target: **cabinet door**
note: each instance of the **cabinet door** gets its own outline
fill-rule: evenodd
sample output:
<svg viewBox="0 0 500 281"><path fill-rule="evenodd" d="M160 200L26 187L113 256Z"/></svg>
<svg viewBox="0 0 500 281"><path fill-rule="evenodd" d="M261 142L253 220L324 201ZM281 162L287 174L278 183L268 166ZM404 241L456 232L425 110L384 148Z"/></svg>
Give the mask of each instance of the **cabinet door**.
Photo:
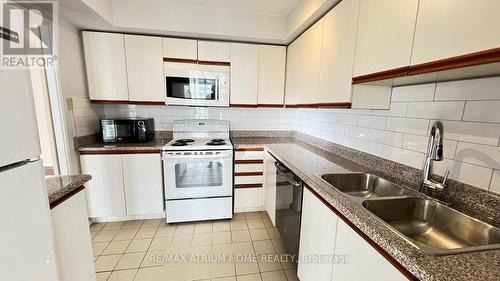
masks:
<svg viewBox="0 0 500 281"><path fill-rule="evenodd" d="M355 49L360 0L345 0L341 2L324 17L324 25L322 47L318 103L351 102L351 86Z"/></svg>
<svg viewBox="0 0 500 281"><path fill-rule="evenodd" d="M303 41L299 38L287 47L286 77L285 100L285 105L294 105L299 103L300 92L301 78L301 60L302 52L301 54L302 45Z"/></svg>
<svg viewBox="0 0 500 281"><path fill-rule="evenodd" d="M202 61L223 62L230 62L231 56L231 47L230 43L226 42L206 41L198 41L198 60Z"/></svg>
<svg viewBox="0 0 500 281"><path fill-rule="evenodd" d="M333 270L333 276L332 281L354 281L361 280L384 281L392 281L407 280L407 278L403 275L389 262L383 257L369 244L345 223L339 219L338 225L335 252L335 256L349 256L349 262L345 263L335 263Z"/></svg>
<svg viewBox="0 0 500 281"><path fill-rule="evenodd" d="M257 105L257 92L259 65L259 49L258 45L252 44L231 43L231 81L230 104L242 104Z"/></svg>
<svg viewBox="0 0 500 281"><path fill-rule="evenodd" d="M301 79L299 100L298 104L312 104L317 103L318 99L319 78L321 58L321 51L323 32L323 19L319 20L301 36L301 40L303 40L303 44L301 50L302 53L300 66L301 72L300 79Z"/></svg>
<svg viewBox="0 0 500 281"><path fill-rule="evenodd" d="M411 64L414 65L428 62L467 54L500 47L500 18L498 14L500 10L500 1L496 0L456 0L452 1L436 0L420 0Z"/></svg>
<svg viewBox="0 0 500 281"><path fill-rule="evenodd" d="M276 160L267 152L264 159L264 180L263 184L264 190L264 202L265 208L274 226L276 223L276 169L275 165Z"/></svg>
<svg viewBox="0 0 500 281"><path fill-rule="evenodd" d="M122 157L123 172L125 193L127 216L131 216L161 214L163 211L163 196L162 173L160 154L124 154Z"/></svg>
<svg viewBox="0 0 500 281"><path fill-rule="evenodd" d="M369 0L361 0L354 68L354 77L358 76L409 66L417 12L418 0L381 0L377 1Z"/></svg>
<svg viewBox="0 0 500 281"><path fill-rule="evenodd" d="M122 166L122 159L121 155L83 155L80 157L81 163L82 173L92 175L92 180L85 184L86 188L88 209L90 217L100 217L125 216L126 214Z"/></svg>
<svg viewBox="0 0 500 281"><path fill-rule="evenodd" d="M333 263L329 262L322 262L302 260L303 258L325 256L330 257L334 254L335 246L335 238L337 230L337 223L338 219L336 215L308 189L304 188L303 206L302 211L300 241L298 271L297 275L301 281L326 281L331 279Z"/></svg>
<svg viewBox="0 0 500 281"><path fill-rule="evenodd" d="M258 82L258 104L262 104L264 105L269 104L282 105L284 101L285 65L286 61L286 47L281 46L259 45L259 59Z"/></svg>
<svg viewBox="0 0 500 281"><path fill-rule="evenodd" d="M123 34L95 32L83 32L83 39L86 67L90 100L119 100L128 101L128 95L127 74L126 69L124 45L124 39Z"/></svg>
<svg viewBox="0 0 500 281"><path fill-rule="evenodd" d="M147 36L125 35L124 39L125 45L127 72L129 91L129 101L135 101L164 102L165 98L162 52L162 38Z"/></svg>
<svg viewBox="0 0 500 281"><path fill-rule="evenodd" d="M197 60L197 40L184 39L174 38L163 38L163 57L167 58L184 59L193 60Z"/></svg>

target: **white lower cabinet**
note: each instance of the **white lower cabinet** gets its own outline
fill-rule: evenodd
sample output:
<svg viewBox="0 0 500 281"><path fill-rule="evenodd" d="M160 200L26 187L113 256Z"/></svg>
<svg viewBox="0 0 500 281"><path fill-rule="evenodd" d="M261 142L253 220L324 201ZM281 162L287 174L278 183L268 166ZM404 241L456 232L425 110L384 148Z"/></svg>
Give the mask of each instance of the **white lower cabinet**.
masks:
<svg viewBox="0 0 500 281"><path fill-rule="evenodd" d="M296 273L301 281L322 281L331 280L333 263L315 260L322 257L327 258L332 257L334 251L338 217L310 191L304 187L300 238L298 272Z"/></svg>
<svg viewBox="0 0 500 281"><path fill-rule="evenodd" d="M264 177L263 181L264 195L264 205L267 212L273 224L276 225L276 169L275 164L276 160L268 153L265 153L264 162Z"/></svg>
<svg viewBox="0 0 500 281"><path fill-rule="evenodd" d="M338 223L335 253L336 257L345 255L349 257L349 263L334 263L332 281L360 281L364 280L379 281L390 281L409 280L401 273L389 262L383 257L367 242L355 232L352 228L339 219Z"/></svg>
<svg viewBox="0 0 500 281"><path fill-rule="evenodd" d="M115 155L81 155L81 159L82 173L92 175L92 180L85 184L87 193L89 216L93 218L110 219L142 218L155 217L162 214L163 210L163 196L162 173L160 154L119 154Z"/></svg>

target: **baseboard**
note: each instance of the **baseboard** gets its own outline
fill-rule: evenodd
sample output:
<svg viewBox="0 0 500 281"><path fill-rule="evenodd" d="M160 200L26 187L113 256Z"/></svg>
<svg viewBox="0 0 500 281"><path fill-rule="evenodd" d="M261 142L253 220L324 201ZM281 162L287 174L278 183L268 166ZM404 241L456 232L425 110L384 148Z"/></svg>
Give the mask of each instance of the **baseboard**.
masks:
<svg viewBox="0 0 500 281"><path fill-rule="evenodd" d="M252 212L259 211L266 211L265 206L258 206L254 207L238 208L236 208L234 209L234 213Z"/></svg>
<svg viewBox="0 0 500 281"><path fill-rule="evenodd" d="M138 220L151 219L160 219L158 218L164 219L165 217L165 213L161 213L159 214L144 215L138 216L130 216L110 217L105 217L89 218L91 219L93 223L111 222L124 221Z"/></svg>

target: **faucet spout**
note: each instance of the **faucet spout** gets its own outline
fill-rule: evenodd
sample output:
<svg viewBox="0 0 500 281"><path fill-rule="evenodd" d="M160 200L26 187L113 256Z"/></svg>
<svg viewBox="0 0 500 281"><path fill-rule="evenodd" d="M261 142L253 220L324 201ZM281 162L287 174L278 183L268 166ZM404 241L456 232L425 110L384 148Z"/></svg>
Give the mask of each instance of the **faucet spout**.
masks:
<svg viewBox="0 0 500 281"><path fill-rule="evenodd" d="M443 184L432 181L430 178L432 171L433 161L443 161L443 124L437 120L432 126L430 131L428 144L426 156L424 163L420 188L420 192L427 193L428 188L435 189L444 189L444 182Z"/></svg>

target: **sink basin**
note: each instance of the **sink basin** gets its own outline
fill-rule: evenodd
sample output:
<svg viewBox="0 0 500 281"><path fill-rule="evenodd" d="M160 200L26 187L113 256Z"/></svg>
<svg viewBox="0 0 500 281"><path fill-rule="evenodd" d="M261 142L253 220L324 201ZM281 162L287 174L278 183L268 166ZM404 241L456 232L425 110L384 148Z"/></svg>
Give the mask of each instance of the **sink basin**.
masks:
<svg viewBox="0 0 500 281"><path fill-rule="evenodd" d="M500 248L500 229L475 219L450 208L445 205L430 199L418 198L393 198L389 199L366 200L362 204L365 208L388 224L390 227L416 247L427 253L438 255L450 254Z"/></svg>
<svg viewBox="0 0 500 281"><path fill-rule="evenodd" d="M414 193L391 182L374 175L366 173L333 173L327 174L320 175L322 179L342 192L348 195L365 199L381 197L396 196L402 196Z"/></svg>

